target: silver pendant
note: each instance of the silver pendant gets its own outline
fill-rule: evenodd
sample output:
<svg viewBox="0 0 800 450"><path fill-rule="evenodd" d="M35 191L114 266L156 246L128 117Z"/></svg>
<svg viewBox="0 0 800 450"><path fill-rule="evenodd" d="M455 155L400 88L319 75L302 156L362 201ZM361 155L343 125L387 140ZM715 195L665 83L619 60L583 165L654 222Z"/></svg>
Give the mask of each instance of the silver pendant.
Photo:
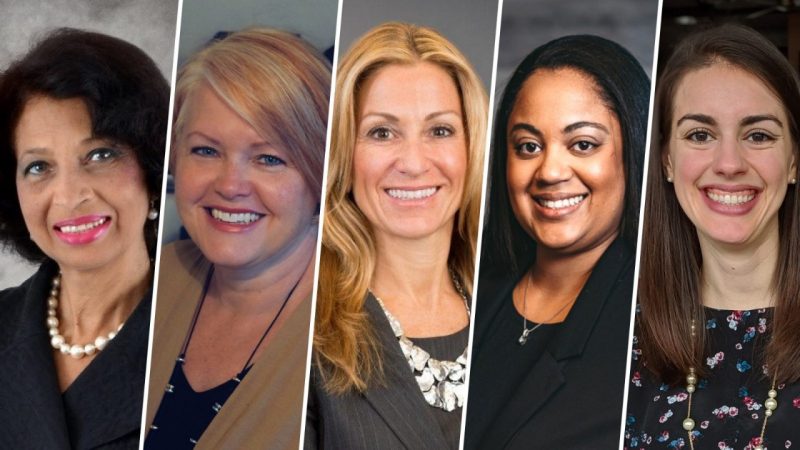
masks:
<svg viewBox="0 0 800 450"><path fill-rule="evenodd" d="M527 343L528 336L535 328L531 329L524 329L518 341L521 346L523 346Z"/></svg>

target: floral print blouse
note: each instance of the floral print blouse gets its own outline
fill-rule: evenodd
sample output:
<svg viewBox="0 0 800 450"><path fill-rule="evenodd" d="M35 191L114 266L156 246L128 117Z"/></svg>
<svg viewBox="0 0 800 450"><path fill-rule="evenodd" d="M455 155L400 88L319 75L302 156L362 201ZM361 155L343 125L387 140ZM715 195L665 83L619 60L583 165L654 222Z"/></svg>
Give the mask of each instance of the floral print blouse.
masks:
<svg viewBox="0 0 800 450"><path fill-rule="evenodd" d="M752 450L759 444L765 409L764 404L772 382L765 374L766 369L762 361L763 348L768 338L772 308L744 311L717 310L706 308L706 327L709 349L704 368L710 375L699 380L692 401L692 416L696 424L693 432L695 449ZM640 362L642 352L634 335L632 372L629 381L629 393L625 427L624 446L625 450L654 449L689 449L688 434L681 425L686 417L688 394L684 383L672 388L658 381ZM800 383L776 386L778 407L768 421L764 436L764 448L771 450L800 448Z"/></svg>

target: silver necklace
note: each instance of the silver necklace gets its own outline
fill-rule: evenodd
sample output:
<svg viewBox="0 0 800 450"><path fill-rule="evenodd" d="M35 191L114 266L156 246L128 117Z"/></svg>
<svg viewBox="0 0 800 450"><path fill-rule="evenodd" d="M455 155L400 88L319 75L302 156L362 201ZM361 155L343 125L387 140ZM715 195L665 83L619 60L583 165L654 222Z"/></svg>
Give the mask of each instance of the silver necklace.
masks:
<svg viewBox="0 0 800 450"><path fill-rule="evenodd" d="M519 344L523 347L526 343L529 335L544 324L550 322L562 312L566 309L566 307L574 302L574 300L566 302L563 306L550 317L544 321L534 325L529 329L527 326L528 322L526 317L527 309L527 293L528 285L530 282L530 276L526 274L526 281L523 293L523 330L518 340Z"/></svg>
<svg viewBox="0 0 800 450"><path fill-rule="evenodd" d="M399 342L401 350L409 365L426 402L432 406L449 412L463 406L467 391L465 381L468 345L455 361L438 360L431 357L429 353L416 345L405 335L399 322L386 308L382 300L372 293L383 311L393 331ZM453 276L454 285L464 301L468 318L470 315L470 310L465 292L459 281Z"/></svg>
<svg viewBox="0 0 800 450"><path fill-rule="evenodd" d="M76 359L80 359L86 356L90 356L104 349L110 341L114 339L125 323L123 321L120 325L106 335L99 335L93 342L83 345L74 344L70 345L58 329L59 323L57 316L58 299L60 291L61 274L59 273L53 278L51 291L47 302L48 308L46 322L51 338L51 346L63 354L68 354Z"/></svg>

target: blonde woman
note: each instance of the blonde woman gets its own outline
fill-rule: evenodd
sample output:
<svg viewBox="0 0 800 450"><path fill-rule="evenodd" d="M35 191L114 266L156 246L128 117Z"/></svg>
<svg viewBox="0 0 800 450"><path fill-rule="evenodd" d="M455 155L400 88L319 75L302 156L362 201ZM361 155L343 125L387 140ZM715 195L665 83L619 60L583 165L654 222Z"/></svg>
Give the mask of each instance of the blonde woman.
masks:
<svg viewBox="0 0 800 450"><path fill-rule="evenodd" d="M218 448L256 448L268 443L270 448L298 448L304 377L306 370L308 331L330 80L329 65L307 43L288 33L263 29L250 29L230 36L195 55L181 71L176 89L172 158L178 213L192 240L169 245L162 253L147 420L149 427L145 448Z"/></svg>
<svg viewBox="0 0 800 450"><path fill-rule="evenodd" d="M478 223L487 101L482 85L464 56L447 40L431 28L389 22L370 31L355 43L341 64L337 83L317 307L312 375L305 435L305 448L457 448L464 395L470 300Z"/></svg>

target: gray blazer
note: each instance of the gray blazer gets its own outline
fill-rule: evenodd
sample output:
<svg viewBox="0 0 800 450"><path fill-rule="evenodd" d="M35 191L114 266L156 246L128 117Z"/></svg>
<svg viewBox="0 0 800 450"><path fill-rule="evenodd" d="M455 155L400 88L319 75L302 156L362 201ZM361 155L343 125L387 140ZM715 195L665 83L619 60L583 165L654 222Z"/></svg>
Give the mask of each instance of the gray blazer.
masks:
<svg viewBox="0 0 800 450"><path fill-rule="evenodd" d="M450 448L453 443L448 443L423 396L385 316L373 297L369 294L364 307L374 325L376 335L384 355L385 380L382 386L369 386L364 393L353 392L335 396L327 393L321 385L319 372L316 367L312 367L308 398L304 446L305 450L320 449L412 449L417 450Z"/></svg>

